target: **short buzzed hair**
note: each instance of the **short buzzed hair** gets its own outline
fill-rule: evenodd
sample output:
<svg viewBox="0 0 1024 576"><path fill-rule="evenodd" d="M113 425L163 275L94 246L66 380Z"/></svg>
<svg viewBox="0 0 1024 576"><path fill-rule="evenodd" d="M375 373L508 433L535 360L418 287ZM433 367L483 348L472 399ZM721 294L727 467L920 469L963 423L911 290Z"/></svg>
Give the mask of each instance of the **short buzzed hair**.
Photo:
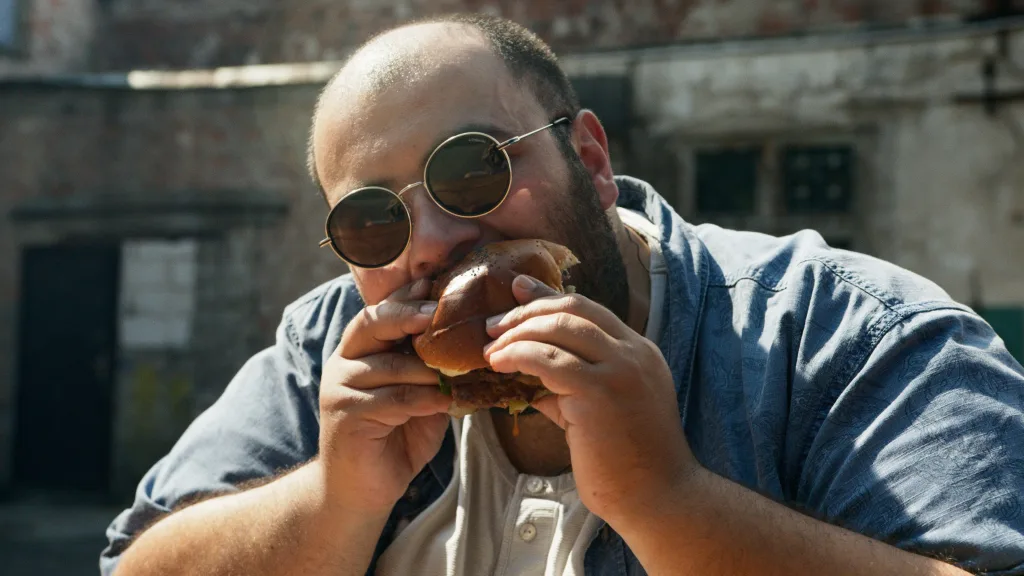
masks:
<svg viewBox="0 0 1024 576"><path fill-rule="evenodd" d="M571 82L559 65L556 57L550 46L535 34L519 24L499 17L477 14L456 13L431 17L406 24L401 27L421 24L440 23L463 24L478 30L488 42L492 50L499 56L514 79L525 83L551 120L561 116L575 117L580 109L579 99ZM327 197L318 176L313 147L313 128L311 125L307 148L307 168L311 178L322 196ZM555 135L564 154L571 150L566 132L556 130ZM341 72L340 69L320 93L313 116L314 125L324 96L328 88ZM382 35L396 28L381 32L362 44L353 55Z"/></svg>

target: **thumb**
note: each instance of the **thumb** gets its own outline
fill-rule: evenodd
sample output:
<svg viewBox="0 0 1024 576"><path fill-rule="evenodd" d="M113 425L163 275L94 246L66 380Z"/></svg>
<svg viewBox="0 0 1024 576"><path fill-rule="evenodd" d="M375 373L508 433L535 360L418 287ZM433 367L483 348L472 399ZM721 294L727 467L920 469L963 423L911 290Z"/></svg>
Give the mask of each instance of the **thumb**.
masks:
<svg viewBox="0 0 1024 576"><path fill-rule="evenodd" d="M522 305L537 299L550 296L558 295L557 291L529 275L518 275L512 283L513 294L518 302Z"/></svg>
<svg viewBox="0 0 1024 576"><path fill-rule="evenodd" d="M429 278L420 278L420 279L405 285L399 288L383 300L398 302L426 299L430 294L430 290L432 283Z"/></svg>
<svg viewBox="0 0 1024 576"><path fill-rule="evenodd" d="M530 405L565 431L567 428L568 424L562 415L558 402L558 396L554 395L548 395L532 402Z"/></svg>

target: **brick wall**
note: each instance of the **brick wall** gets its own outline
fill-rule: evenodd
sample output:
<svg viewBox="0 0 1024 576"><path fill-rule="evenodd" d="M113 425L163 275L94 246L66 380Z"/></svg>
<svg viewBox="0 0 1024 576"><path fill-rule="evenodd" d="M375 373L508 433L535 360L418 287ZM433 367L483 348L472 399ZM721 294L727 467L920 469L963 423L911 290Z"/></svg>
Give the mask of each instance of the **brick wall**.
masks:
<svg viewBox="0 0 1024 576"><path fill-rule="evenodd" d="M511 17L535 30L561 52L681 42L850 30L868 26L900 26L924 21L972 18L994 11L1000 0L641 0L625 3L616 0L568 1L564 2L495 0L353 0L252 0L169 2L151 0L21 0L21 42L16 52L0 52L0 74L153 68L169 69L337 59L377 31L419 17L454 11L479 11ZM1011 10L1024 11L1024 0L1010 0Z"/></svg>
<svg viewBox="0 0 1024 576"><path fill-rule="evenodd" d="M997 0L634 0L630 2L607 0L551 2L546 0L523 2L508 0L350 0L344 3L328 0L294 0L245 2L208 0L183 3L157 2L153 0L112 0L98 62L108 69L195 67L336 59L377 31L414 18L452 11L480 11L509 17L532 28L561 52L692 41L849 30L867 26L898 26L930 19L943 20L973 17L991 10ZM1024 9L1024 0L1014 0L1020 9Z"/></svg>
<svg viewBox="0 0 1024 576"><path fill-rule="evenodd" d="M322 236L323 202L310 183L304 166L309 117L318 86L297 86L281 88L232 91L195 91L147 92L40 89L0 89L0 174L4 174L4 191L0 198L0 214L33 197L61 198L108 194L154 197L173 202L180 191L213 194L220 190L274 192L288 202L287 220L276 229L254 239L260 248L259 265L276 273L256 277L266 295L265 316L259 319L262 334L276 326L282 306L310 286L310 278L327 278L339 272L335 258L315 246ZM0 275L4 280L0 300L9 305L15 259L15 231L7 226L0 228Z"/></svg>
<svg viewBox="0 0 1024 576"><path fill-rule="evenodd" d="M129 242L194 237L194 321L185 347L168 345L178 340L121 348L115 432L115 485L124 490L169 447L194 415L211 403L250 354L271 343L284 306L316 285L343 272L343 266L330 252L318 249L326 207L306 176L304 152L309 116L318 87L304 86L228 91L122 91L0 86L0 172L3 176L0 212L6 223L0 227L0 490L9 476L9 452L13 410L20 251L26 245L73 241L82 243L114 237ZM120 217L58 218L32 224L7 220L13 209L41 202L74 207L69 210L101 215L106 206L141 207L139 214ZM278 198L287 211L264 224L252 224L249 213L267 196ZM237 205L229 210L204 211L204 207L221 195ZM162 415L156 419L146 416L146 409Z"/></svg>

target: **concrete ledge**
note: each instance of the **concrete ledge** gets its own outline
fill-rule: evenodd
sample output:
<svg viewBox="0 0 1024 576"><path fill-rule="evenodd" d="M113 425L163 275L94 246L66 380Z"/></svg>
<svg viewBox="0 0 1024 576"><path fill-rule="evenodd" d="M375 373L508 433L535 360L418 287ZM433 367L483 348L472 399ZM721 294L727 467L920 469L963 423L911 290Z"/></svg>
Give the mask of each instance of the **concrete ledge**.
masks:
<svg viewBox="0 0 1024 576"><path fill-rule="evenodd" d="M79 194L61 198L33 198L14 207L8 215L22 241L30 243L57 241L71 237L171 237L219 234L235 228L268 226L278 223L287 215L288 206L282 194L266 190L260 191L227 190L209 191L189 190L170 193L119 193Z"/></svg>
<svg viewBox="0 0 1024 576"><path fill-rule="evenodd" d="M17 222L41 218L100 217L178 213L204 213L209 214L239 211L248 214L283 215L287 210L287 203L282 195L272 191L220 190L183 190L157 193L137 192L103 193L85 193L56 198L52 197L36 197L20 203L11 210L10 217Z"/></svg>
<svg viewBox="0 0 1024 576"><path fill-rule="evenodd" d="M139 70L117 73L39 75L14 75L0 78L0 88L58 88L63 89L138 90L186 90L256 88L277 86L320 85L326 83L341 66L341 62L325 61L321 62L242 66L211 69L179 70Z"/></svg>

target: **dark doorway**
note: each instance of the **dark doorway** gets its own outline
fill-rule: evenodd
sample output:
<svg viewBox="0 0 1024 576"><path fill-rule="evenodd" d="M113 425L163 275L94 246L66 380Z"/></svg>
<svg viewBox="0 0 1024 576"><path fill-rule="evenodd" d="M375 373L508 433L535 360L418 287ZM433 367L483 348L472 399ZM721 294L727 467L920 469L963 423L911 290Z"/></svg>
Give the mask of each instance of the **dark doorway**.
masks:
<svg viewBox="0 0 1024 576"><path fill-rule="evenodd" d="M104 493L108 490L115 366L116 328L120 251L117 244L28 248L22 253L22 270L17 401L15 423L14 485L20 491Z"/></svg>

